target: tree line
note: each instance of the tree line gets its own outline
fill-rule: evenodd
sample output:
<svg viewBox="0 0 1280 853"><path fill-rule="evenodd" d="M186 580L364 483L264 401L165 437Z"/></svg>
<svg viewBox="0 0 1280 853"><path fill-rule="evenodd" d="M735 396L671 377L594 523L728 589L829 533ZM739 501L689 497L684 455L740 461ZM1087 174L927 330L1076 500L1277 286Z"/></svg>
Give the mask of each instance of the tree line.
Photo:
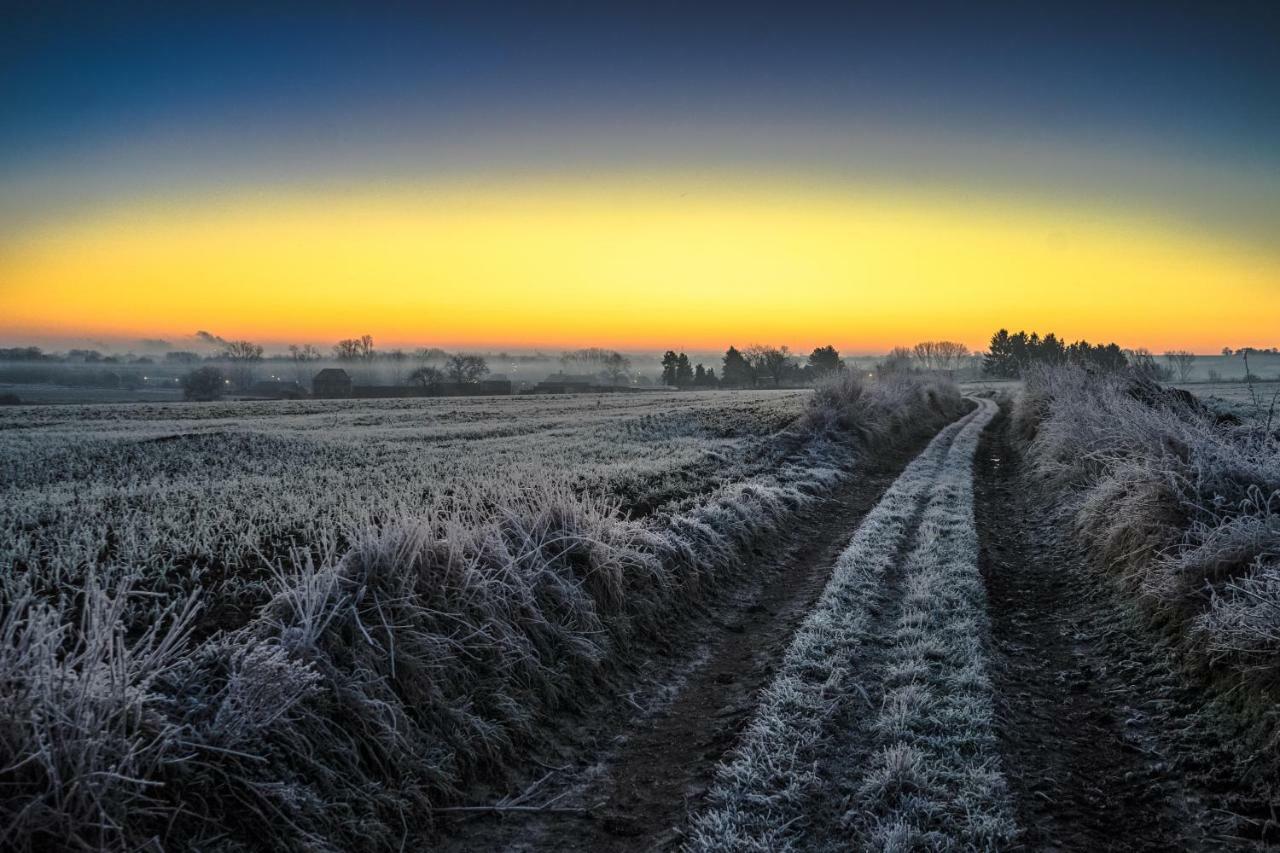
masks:
<svg viewBox="0 0 1280 853"><path fill-rule="evenodd" d="M673 387L779 387L792 384L806 384L833 371L844 369L844 363L835 347L829 345L817 348L803 361L784 346L753 345L740 350L734 346L729 347L722 358L718 376L714 365L692 364L686 353L669 350L662 357L661 384Z"/></svg>
<svg viewBox="0 0 1280 853"><path fill-rule="evenodd" d="M1163 355L1164 363L1159 362L1152 352L1145 348L1122 349L1117 343L1092 344L1085 340L1068 343L1051 332L1041 336L1035 332L1018 331L1012 334L1002 327L992 336L988 350L983 357L983 370L987 375L1002 378L1020 378L1029 367L1038 364L1053 365L1076 364L1091 370L1103 372L1131 369L1139 374L1158 381L1188 381L1197 356L1188 350L1168 350Z"/></svg>

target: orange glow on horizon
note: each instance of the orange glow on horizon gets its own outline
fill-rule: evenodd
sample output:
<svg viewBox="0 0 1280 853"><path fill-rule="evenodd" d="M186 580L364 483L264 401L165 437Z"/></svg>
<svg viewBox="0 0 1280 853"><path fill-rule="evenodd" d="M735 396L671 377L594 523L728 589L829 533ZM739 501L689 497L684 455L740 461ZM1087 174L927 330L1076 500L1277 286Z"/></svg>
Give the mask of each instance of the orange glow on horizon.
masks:
<svg viewBox="0 0 1280 853"><path fill-rule="evenodd" d="M1280 259L1238 246L1212 243L1157 224L1022 207L990 199L980 202L844 189L702 187L685 193L679 181L471 190L454 187L316 195L296 194L132 206L77 222L6 238L0 252L0 334L179 338L204 328L227 338L324 343L368 332L381 345L723 349L728 343L775 342L802 349L831 341L849 352L876 352L927 338L951 338L982 348L995 327L1025 328L1161 350L1175 347L1210 352L1246 341L1271 344L1280 314Z"/></svg>

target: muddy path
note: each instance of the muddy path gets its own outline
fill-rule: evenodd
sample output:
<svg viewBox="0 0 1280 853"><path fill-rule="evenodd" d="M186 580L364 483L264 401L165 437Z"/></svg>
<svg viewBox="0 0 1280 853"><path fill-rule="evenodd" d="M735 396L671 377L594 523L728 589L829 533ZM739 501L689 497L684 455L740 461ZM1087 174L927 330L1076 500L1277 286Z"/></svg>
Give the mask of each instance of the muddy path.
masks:
<svg viewBox="0 0 1280 853"><path fill-rule="evenodd" d="M771 680L791 637L824 588L836 559L856 526L932 436L924 435L860 463L860 469L768 551L757 551L760 564L746 582L703 606L699 617L676 629L621 705L581 721L580 740L552 756L539 756L537 772L525 781L528 798L515 792L507 802L550 804L556 810L462 813L443 820L430 846L440 850L601 851L673 849L679 847L688 813L698 807L720 760L732 748L756 706L757 693Z"/></svg>
<svg viewBox="0 0 1280 853"><path fill-rule="evenodd" d="M1025 850L1136 851L1263 849L1265 807L1255 786L1235 770L1248 762L1231 750L1231 721L1215 714L1204 689L1179 671L1112 582L1092 569L1052 518L1052 501L1027 478L1004 411L988 429L976 453L975 511L980 543L980 566L987 588L995 663L993 672L1002 759L1022 831L1018 847Z"/></svg>

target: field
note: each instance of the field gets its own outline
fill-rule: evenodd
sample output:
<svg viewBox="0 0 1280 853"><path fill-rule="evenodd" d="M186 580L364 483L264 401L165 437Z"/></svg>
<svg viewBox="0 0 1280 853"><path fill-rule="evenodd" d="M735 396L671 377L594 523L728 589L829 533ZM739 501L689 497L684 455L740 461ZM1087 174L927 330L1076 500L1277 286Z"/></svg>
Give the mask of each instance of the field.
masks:
<svg viewBox="0 0 1280 853"><path fill-rule="evenodd" d="M1280 531L1273 508L1280 481L1274 438L1154 385L1060 369L1012 383L956 387L923 374L861 381L848 374L813 391L340 401L8 407L0 420L0 847L19 850L722 850L1271 849L1275 840Z"/></svg>
<svg viewBox="0 0 1280 853"><path fill-rule="evenodd" d="M1215 411L1233 416L1241 420L1261 423L1265 425L1268 415L1280 412L1280 381L1257 381L1252 383L1236 382L1203 383L1177 386L1200 398ZM1280 425L1280 416L1274 417L1272 427Z"/></svg>

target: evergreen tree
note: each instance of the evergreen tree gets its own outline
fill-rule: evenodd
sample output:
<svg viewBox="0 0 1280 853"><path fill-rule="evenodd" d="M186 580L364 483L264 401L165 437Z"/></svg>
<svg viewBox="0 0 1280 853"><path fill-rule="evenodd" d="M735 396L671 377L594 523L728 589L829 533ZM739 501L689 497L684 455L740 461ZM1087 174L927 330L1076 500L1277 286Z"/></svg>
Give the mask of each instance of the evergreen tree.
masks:
<svg viewBox="0 0 1280 853"><path fill-rule="evenodd" d="M677 386L677 370L678 358L675 352L669 350L664 355L662 361L662 384L670 386Z"/></svg>
<svg viewBox="0 0 1280 853"><path fill-rule="evenodd" d="M837 350L831 344L823 347L815 348L808 358L808 366L812 368L814 373L820 376L842 369L844 365Z"/></svg>
<svg viewBox="0 0 1280 853"><path fill-rule="evenodd" d="M753 371L743 355L734 347L730 345L723 359L723 367L721 377L722 384L739 387L753 384Z"/></svg>
<svg viewBox="0 0 1280 853"><path fill-rule="evenodd" d="M691 364L686 354L682 352L677 356L675 379L675 384L679 387L687 387L693 383L694 376Z"/></svg>

